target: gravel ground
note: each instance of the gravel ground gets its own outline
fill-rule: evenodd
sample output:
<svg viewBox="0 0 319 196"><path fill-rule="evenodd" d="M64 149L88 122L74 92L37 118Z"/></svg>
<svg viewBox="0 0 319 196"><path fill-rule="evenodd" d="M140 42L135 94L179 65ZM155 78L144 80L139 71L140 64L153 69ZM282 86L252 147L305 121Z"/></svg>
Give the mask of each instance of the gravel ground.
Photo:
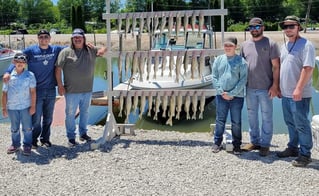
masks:
<svg viewBox="0 0 319 196"><path fill-rule="evenodd" d="M247 152L239 156L223 151L214 155L210 148L212 144L210 133L183 133L170 131L142 130L136 130L136 136L122 136L107 143L97 150L92 151L89 144L83 143L75 148L68 148L66 136L64 127L53 127L51 140L54 145L50 148L41 147L32 151L32 155L28 157L24 156L19 152L15 154L7 155L5 150L11 142L9 124L1 124L0 151L0 195L118 195L264 195L319 195L319 151L313 151L313 162L305 168L296 168L291 165L292 158L279 159L274 153L285 148L287 141L287 135L274 135L270 155L266 157L260 157L257 151ZM103 131L103 126L91 126L88 133L95 139L101 138ZM248 135L245 131L243 142L248 142Z"/></svg>

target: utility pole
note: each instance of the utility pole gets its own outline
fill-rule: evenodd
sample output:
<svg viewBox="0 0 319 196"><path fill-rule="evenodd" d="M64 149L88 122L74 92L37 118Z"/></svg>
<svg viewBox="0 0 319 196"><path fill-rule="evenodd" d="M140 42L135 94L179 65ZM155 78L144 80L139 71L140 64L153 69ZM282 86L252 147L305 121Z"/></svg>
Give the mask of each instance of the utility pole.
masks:
<svg viewBox="0 0 319 196"><path fill-rule="evenodd" d="M309 20L309 17L311 8L312 0L308 0L308 4L307 11L305 19L305 24L304 33L306 33L307 29L307 24Z"/></svg>

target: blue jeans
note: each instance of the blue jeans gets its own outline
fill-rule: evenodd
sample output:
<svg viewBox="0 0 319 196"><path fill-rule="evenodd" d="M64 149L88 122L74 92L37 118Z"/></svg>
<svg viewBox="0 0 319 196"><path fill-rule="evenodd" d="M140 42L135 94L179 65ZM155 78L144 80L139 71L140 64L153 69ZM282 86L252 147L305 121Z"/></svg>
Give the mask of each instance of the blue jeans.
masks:
<svg viewBox="0 0 319 196"><path fill-rule="evenodd" d="M272 100L268 94L268 90L251 89L247 88L247 93L246 97L247 109L249 125L249 129L250 139L251 143L255 145L259 145L263 147L270 147L273 134L273 104ZM261 111L261 115L262 123L260 130L259 123L259 107Z"/></svg>
<svg viewBox="0 0 319 196"><path fill-rule="evenodd" d="M8 110L8 115L10 119L11 123L11 131L12 145L16 147L20 147L21 145L20 124L22 124L22 131L24 135L23 142L23 146L27 147L31 147L32 145L32 118L29 112L29 108L25 108L27 109L19 110Z"/></svg>
<svg viewBox="0 0 319 196"><path fill-rule="evenodd" d="M298 145L300 146L299 153L304 156L311 157L311 150L313 146L312 137L311 127L309 119L308 120L309 114L309 109L311 98L304 98L300 101L295 101L291 98L283 97L282 100L282 106L284 118L286 124L288 128L289 137L288 148L298 149Z"/></svg>
<svg viewBox="0 0 319 196"><path fill-rule="evenodd" d="M56 98L56 90L57 89L54 88L50 89L37 89L36 96L36 111L34 115L32 117L32 123L34 128L33 133L33 143L34 141L35 143L40 135L40 140L45 142L50 140L50 132L53 116L54 107Z"/></svg>
<svg viewBox="0 0 319 196"><path fill-rule="evenodd" d="M229 110L230 111L231 123L232 143L234 147L240 147L242 138L241 121L241 114L243 106L244 100L244 98L240 97L234 97L234 99L229 101L224 99L223 99L221 95L217 95L215 99L216 103L216 125L214 137L214 143L217 145L221 145L223 139L223 135L225 130L225 126L228 114Z"/></svg>
<svg viewBox="0 0 319 196"><path fill-rule="evenodd" d="M77 108L79 108L79 132L80 136L87 133L87 127L89 115L89 107L91 102L91 98L92 92L87 92L89 93L67 93L65 94L66 106L65 111L66 117L65 121L66 129L67 136L69 140L71 139L75 139L76 124L75 119Z"/></svg>

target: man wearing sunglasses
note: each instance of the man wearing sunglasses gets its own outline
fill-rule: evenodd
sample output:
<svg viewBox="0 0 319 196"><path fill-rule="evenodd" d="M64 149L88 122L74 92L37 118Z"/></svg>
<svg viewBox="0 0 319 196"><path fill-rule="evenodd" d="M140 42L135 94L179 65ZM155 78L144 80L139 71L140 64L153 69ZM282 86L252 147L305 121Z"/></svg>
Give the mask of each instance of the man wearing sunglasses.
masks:
<svg viewBox="0 0 319 196"><path fill-rule="evenodd" d="M246 97L249 125L250 142L242 147L243 151L259 150L259 156L267 156L269 153L273 132L273 104L272 99L280 94L279 85L279 73L280 64L279 57L280 55L278 45L273 41L263 35L263 32L265 28L263 20L260 18L254 17L249 22L249 30L252 38L243 43L241 49L241 54L246 60L248 64L248 75ZM259 126L259 107L261 114L261 126Z"/></svg>
<svg viewBox="0 0 319 196"><path fill-rule="evenodd" d="M36 44L26 48L23 52L27 56L28 60L28 70L34 73L37 82L36 93L36 112L32 117L33 131L33 135L32 148L38 148L38 139L40 135L40 139L41 145L47 147L51 147L50 136L50 129L53 118L53 113L56 96L56 85L57 85L55 77L55 63L57 59L59 53L65 46L51 45L50 44L51 37L50 34L47 30L43 29L37 33L38 40L38 44ZM4 82L8 81L10 74L14 68L13 64L9 66L6 74L3 76Z"/></svg>
<svg viewBox="0 0 319 196"><path fill-rule="evenodd" d="M309 111L312 94L312 75L315 64L315 49L312 43L308 40L300 36L299 32L303 29L301 26L300 19L295 16L287 16L283 21L279 23L280 27L283 29L284 33L289 40L283 44L281 48L281 54L280 58L281 62L280 77L280 86L282 97L282 107L284 119L288 129L289 141L285 150L277 153L277 156L281 158L288 157L298 157L292 163L293 166L304 167L308 165L311 161L311 150L313 146L311 127L309 119Z"/></svg>

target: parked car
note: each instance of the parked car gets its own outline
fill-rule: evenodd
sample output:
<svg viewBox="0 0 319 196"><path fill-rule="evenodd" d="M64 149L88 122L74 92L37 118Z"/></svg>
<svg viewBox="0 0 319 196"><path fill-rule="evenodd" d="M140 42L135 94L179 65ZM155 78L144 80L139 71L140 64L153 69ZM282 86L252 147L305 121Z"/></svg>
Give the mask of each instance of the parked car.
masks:
<svg viewBox="0 0 319 196"><path fill-rule="evenodd" d="M50 34L61 34L61 31L58 29L54 29L54 28L50 30Z"/></svg>

